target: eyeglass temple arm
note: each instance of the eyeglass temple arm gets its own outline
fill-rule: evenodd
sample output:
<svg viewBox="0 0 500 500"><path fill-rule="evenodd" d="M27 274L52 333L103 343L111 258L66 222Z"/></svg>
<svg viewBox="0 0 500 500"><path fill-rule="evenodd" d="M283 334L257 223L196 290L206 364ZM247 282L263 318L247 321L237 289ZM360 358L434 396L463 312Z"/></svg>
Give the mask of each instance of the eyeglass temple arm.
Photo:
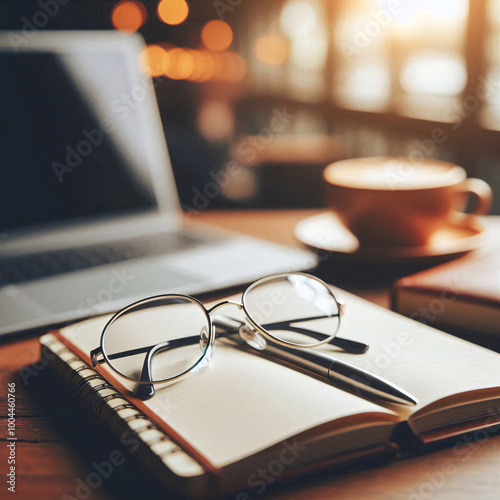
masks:
<svg viewBox="0 0 500 500"><path fill-rule="evenodd" d="M158 354L166 350L178 348L196 344L200 339L200 335L186 337L164 342L156 345L115 354L109 359L112 359L120 354L124 356L131 352L135 354L139 352L136 351L147 352L144 362L140 378L140 381L150 383L139 385L136 391L136 396L143 400L147 400L151 398L155 395L155 390L152 382L151 369L153 357ZM217 335L218 337L236 332L225 332L221 335Z"/></svg>
<svg viewBox="0 0 500 500"><path fill-rule="evenodd" d="M143 400L147 400L151 398L155 395L155 390L154 386L152 382L152 362L154 355L170 347L170 342L164 342L151 347L146 356L144 361L143 366L140 377L140 381L150 383L144 384L139 384L135 392L136 396Z"/></svg>
<svg viewBox="0 0 500 500"><path fill-rule="evenodd" d="M366 352L369 348L367 344L336 336L331 340L327 343L341 348L347 352L353 354L362 354ZM301 333L307 335L316 339L321 340L328 336L319 332L315 332L308 329L297 327L287 326L285 323L284 327L289 330L297 333ZM281 324L276 324L275 327L279 328Z"/></svg>
<svg viewBox="0 0 500 500"><path fill-rule="evenodd" d="M194 342L199 341L199 336L193 336L191 337L180 338L172 341L162 343L119 352L108 355L108 359L112 360L144 353L148 353L153 348L158 345L163 345L166 349L169 345L171 348L182 347L190 345ZM90 356L92 364L94 367L98 364L102 364L106 361L104 358L98 359L97 356L102 353L101 347L99 347L91 351Z"/></svg>
<svg viewBox="0 0 500 500"><path fill-rule="evenodd" d="M151 374L153 357L157 354L165 350L190 345L199 341L199 336L192 336L164 342L154 345L120 352L109 355L109 359L117 359L138 354L147 353L143 365L139 381L148 382L145 384L139 384L136 390L136 396L143 400L147 400L151 398L155 395L155 391ZM97 359L98 354L103 353L100 347L91 351L90 355L92 364L94 367L98 364L104 363L105 359Z"/></svg>
<svg viewBox="0 0 500 500"><path fill-rule="evenodd" d="M159 351L155 350L155 354L164 350L187 346L199 341L199 336L192 336L177 339L159 344L120 352L111 354L107 357L111 360L139 354L148 353L145 360L146 364L150 351L160 345L163 346ZM286 328L297 333L304 333L318 340L324 339L327 335L307 329L292 326L291 323L297 323L319 319L323 319L325 316L318 316L265 324L263 327L268 328ZM355 354L361 354L367 351L369 347L367 344L336 336L329 343L343 349L347 352ZM90 352L91 361L93 366L104 363L105 359L97 359L98 354L102 354L101 348L99 347ZM216 337L236 333L236 331L229 331L227 326L214 319L214 325L219 328L224 330L223 334L216 333ZM231 317L231 320L236 321L242 326L244 323ZM143 366L143 373L146 373Z"/></svg>
<svg viewBox="0 0 500 500"><path fill-rule="evenodd" d="M265 328L285 328L293 332L306 334L318 340L322 340L328 335L305 328L296 327L291 325L291 323L299 323L321 319L325 319L325 316L314 316L312 317L302 318L272 323L268 323L262 326ZM364 343L336 336L329 343L345 350L346 352L354 354L363 354L369 349L369 345Z"/></svg>

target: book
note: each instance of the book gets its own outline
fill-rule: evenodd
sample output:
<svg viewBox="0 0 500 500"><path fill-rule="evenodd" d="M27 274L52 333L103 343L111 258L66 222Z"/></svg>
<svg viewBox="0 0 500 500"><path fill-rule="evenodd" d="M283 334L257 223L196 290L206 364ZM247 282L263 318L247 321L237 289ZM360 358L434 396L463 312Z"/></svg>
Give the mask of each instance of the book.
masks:
<svg viewBox="0 0 500 500"><path fill-rule="evenodd" d="M400 279L395 282L392 295L392 309L413 319L443 327L455 327L461 330L482 333L493 336L500 336L500 252L498 247L488 249L487 251L475 252L459 259Z"/></svg>
<svg viewBox="0 0 500 500"><path fill-rule="evenodd" d="M238 347L223 339L218 339L214 355L208 366L181 380L158 386L155 397L143 402L134 396L134 383L122 380L106 364L90 367L89 351L99 344L101 331L108 317L95 318L49 333L41 338L42 355L81 402L123 445L133 436L137 443L135 452L147 468L183 495L197 498L244 490L257 493L269 482L346 462L381 456L392 458L438 441L480 429L487 433L497 430L500 417L500 355L416 322L337 289L337 294L347 305L341 328L342 336L370 343L370 349L363 355L348 354L330 345L318 348L323 352L361 367L392 381L418 398L419 405L410 407L365 398L330 384L285 364L271 361L256 351ZM242 320L242 312L234 308L230 316Z"/></svg>

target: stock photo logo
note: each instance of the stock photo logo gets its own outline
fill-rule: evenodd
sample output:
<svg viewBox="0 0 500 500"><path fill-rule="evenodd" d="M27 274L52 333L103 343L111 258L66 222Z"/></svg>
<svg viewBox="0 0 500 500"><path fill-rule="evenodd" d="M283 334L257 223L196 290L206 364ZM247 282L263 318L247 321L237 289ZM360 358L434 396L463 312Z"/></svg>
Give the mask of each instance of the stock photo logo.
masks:
<svg viewBox="0 0 500 500"><path fill-rule="evenodd" d="M296 438L292 441L283 441L281 444L282 449L277 453L276 457L268 462L266 466L260 467L250 474L247 479L247 484L251 491L251 493L240 492L235 496L235 500L249 500L252 498L251 494L261 495L266 491L268 487L283 475L287 468L294 464L297 460L308 448L298 444Z"/></svg>
<svg viewBox="0 0 500 500"><path fill-rule="evenodd" d="M90 308L96 311L98 311L104 307L102 306L112 301L115 296L125 290L129 284L135 280L137 276L131 275L125 267L119 270L115 269L110 272L111 277L110 277L106 287L102 288L93 296L87 296L85 300L78 304L77 309L80 311L84 311Z"/></svg>
<svg viewBox="0 0 500 500"><path fill-rule="evenodd" d="M276 136L281 133L289 126L296 115L287 110L286 105L282 109L274 108L271 113L271 118L267 127L263 127L255 136L245 138L240 141L234 146L240 160L230 160L223 169L217 172L210 171L209 175L213 180L205 184L202 190L195 188L192 189L193 196L190 204L183 203L181 206L188 216L195 213L208 209L211 202L219 196L233 183L252 183L253 179L247 168L257 157L259 152L263 151L269 144L273 142Z"/></svg>
<svg viewBox="0 0 500 500"><path fill-rule="evenodd" d="M383 32L394 20L394 16L402 13L404 8L403 4L401 0L390 0L384 3L385 7L379 10L373 10L369 18L362 23L359 23L353 33L346 34L341 37L340 47L345 58L347 58L353 55L359 55L379 38Z"/></svg>
<svg viewBox="0 0 500 500"><path fill-rule="evenodd" d="M81 131L81 140L72 145L66 145L64 153L64 159L52 161L51 167L60 184L64 181L64 176L72 172L81 165L84 159L91 156L93 152L107 140L108 136L117 132L119 123L129 118L131 112L147 99L149 94L154 93L155 89L165 81L167 77L160 77L153 80L147 75L144 75L140 84L133 87L129 93L122 94L120 98L114 99L109 105L110 114L100 119L98 127L90 130L83 128Z"/></svg>

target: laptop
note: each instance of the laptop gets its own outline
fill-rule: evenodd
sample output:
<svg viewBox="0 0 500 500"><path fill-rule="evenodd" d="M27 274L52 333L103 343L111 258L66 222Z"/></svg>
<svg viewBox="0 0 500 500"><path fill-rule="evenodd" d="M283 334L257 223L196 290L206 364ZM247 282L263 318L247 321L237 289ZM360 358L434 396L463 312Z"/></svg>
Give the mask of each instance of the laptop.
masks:
<svg viewBox="0 0 500 500"><path fill-rule="evenodd" d="M150 295L173 293L197 294L245 284L267 274L313 268L316 263L315 255L305 250L288 248L206 227L194 228L184 224L157 105L152 81L141 69L139 62L145 44L139 35L110 32L39 32L29 39L22 33L0 33L0 111L0 153L2 157L0 187L0 336L71 322L79 319L117 310L131 302Z"/></svg>

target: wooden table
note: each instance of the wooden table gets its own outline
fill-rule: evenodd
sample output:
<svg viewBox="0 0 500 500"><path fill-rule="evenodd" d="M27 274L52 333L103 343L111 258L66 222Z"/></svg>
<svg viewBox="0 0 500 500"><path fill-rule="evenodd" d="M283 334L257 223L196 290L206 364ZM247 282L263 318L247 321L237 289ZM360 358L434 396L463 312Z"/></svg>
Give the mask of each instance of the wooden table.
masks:
<svg viewBox="0 0 500 500"><path fill-rule="evenodd" d="M92 463L106 460L113 450L119 449L116 443L93 423L67 398L61 399L56 385L44 375L43 366L28 369L24 368L38 360L40 352L38 338L29 338L0 345L0 438L3 442L0 448L0 470L2 475L0 498L9 498L6 484L7 460L7 383L16 382L17 484L15 498L44 500L85 498L89 497L93 499L174 498L159 489L156 484L138 464L129 459L98 487L89 492L78 489L79 481L84 480L93 470ZM500 499L500 436L475 443L471 443L460 453L450 447L410 459L380 465L374 464L360 468L345 468L342 472L317 474L309 480L292 481L283 485L272 486L260 496L252 494L252 498L292 499L296 498L319 499L405 499L409 500L434 499ZM298 220L315 212L309 211L270 212L215 212L196 215L193 219L292 245L297 245L292 235L292 229ZM347 288L373 301L388 306L388 288L373 281L362 285L357 283Z"/></svg>

